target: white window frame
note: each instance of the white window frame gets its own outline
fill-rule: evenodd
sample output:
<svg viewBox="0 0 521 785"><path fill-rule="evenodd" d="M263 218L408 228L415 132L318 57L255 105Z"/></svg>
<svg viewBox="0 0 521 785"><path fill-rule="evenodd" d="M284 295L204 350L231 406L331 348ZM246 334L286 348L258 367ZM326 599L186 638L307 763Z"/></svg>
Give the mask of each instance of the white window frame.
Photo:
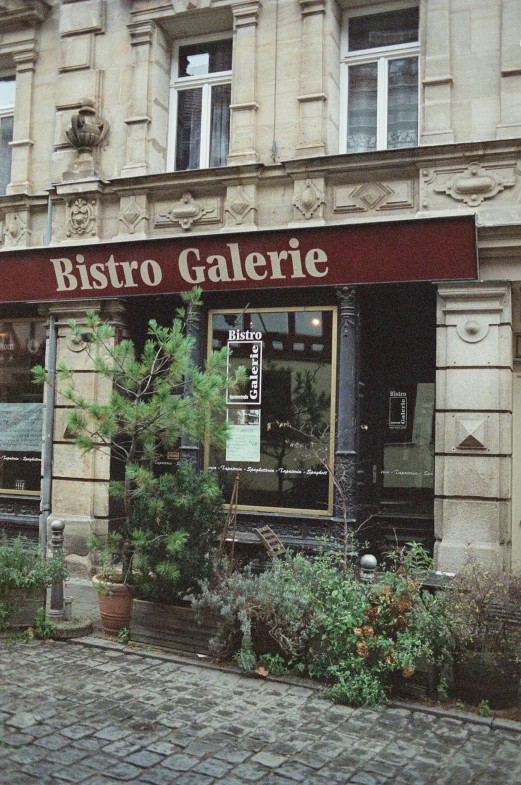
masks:
<svg viewBox="0 0 521 785"><path fill-rule="evenodd" d="M388 98L388 63L393 60L416 56L418 60L418 102L417 133L419 142L420 122L420 42L415 42L367 49L350 52L348 48L348 32L350 19L356 16L367 16L389 12L418 8L416 4L394 4L389 7L375 7L357 10L343 15L341 37L340 100L340 119L339 128L340 148L343 153L347 153L348 131L348 107L349 67L369 63L377 63L377 124L376 151L387 150Z"/></svg>
<svg viewBox="0 0 521 785"><path fill-rule="evenodd" d="M214 86L232 84L232 70L200 75L179 77L179 48L202 43L213 43L220 40L233 40L231 31L210 36L201 36L175 41L173 47L170 88L170 103L167 156L167 171L176 171L178 95L182 90L202 88L201 133L199 169L209 168L211 135L211 90Z"/></svg>
<svg viewBox="0 0 521 785"><path fill-rule="evenodd" d="M1 120L5 118L12 117L14 121L15 107L15 103L0 105L0 126L1 124ZM13 81L15 84L15 92L16 90L16 79L14 75L12 76L3 77L1 81ZM0 195L6 192L0 191Z"/></svg>

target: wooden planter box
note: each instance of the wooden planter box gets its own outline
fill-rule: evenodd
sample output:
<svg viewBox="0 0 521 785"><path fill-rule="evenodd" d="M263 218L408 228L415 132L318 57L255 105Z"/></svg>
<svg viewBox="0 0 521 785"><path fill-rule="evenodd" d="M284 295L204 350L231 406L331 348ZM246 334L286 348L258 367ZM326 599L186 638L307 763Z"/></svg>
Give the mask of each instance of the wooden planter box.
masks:
<svg viewBox="0 0 521 785"><path fill-rule="evenodd" d="M185 607L161 604L142 600L134 600L130 625L130 640L149 645L153 645L188 653L210 655L209 645L210 639L217 635L222 620L220 615L207 612L201 612L189 607Z"/></svg>
<svg viewBox="0 0 521 785"><path fill-rule="evenodd" d="M26 628L33 625L36 613L39 608L45 607L46 597L45 592L36 596L27 597L22 591L15 591L7 598L16 604L16 613L8 619L8 626L11 628Z"/></svg>

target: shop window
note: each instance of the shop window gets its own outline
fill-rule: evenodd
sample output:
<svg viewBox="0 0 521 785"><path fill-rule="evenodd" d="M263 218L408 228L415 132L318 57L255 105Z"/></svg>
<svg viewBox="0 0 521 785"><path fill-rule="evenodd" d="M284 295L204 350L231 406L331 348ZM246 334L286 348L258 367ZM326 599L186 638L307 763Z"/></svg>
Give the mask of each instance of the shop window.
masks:
<svg viewBox="0 0 521 785"><path fill-rule="evenodd" d="M336 345L336 321L334 307L211 312L210 316L209 345L218 348L229 346L231 371L242 364L247 370L248 381L244 388L231 391L227 399L227 418L231 430L225 450L209 449L206 464L217 470L226 498L230 499L235 478L239 475L239 507L245 509L323 514L332 514L333 489L329 470L333 465L334 392Z"/></svg>
<svg viewBox="0 0 521 785"><path fill-rule="evenodd" d="M382 475L384 489L432 489L434 485L434 393L435 387L433 383L419 383L415 385L403 386L388 390L387 409L387 419L383 452L383 464Z"/></svg>
<svg viewBox="0 0 521 785"><path fill-rule="evenodd" d="M229 145L232 61L232 40L228 38L214 41L181 44L176 46L173 62L173 76L171 84L171 123L169 153L169 169L188 170L226 165Z"/></svg>
<svg viewBox="0 0 521 785"><path fill-rule="evenodd" d="M13 320L0 323L0 492L38 495L40 488L40 471L42 436L43 388L32 381L31 369L34 365L43 364L45 355L45 323L33 320Z"/></svg>
<svg viewBox="0 0 521 785"><path fill-rule="evenodd" d="M342 150L349 153L364 152L418 146L419 49L418 36L419 15L417 7L403 10L365 15L348 16L344 18L341 62L342 74L341 140Z"/></svg>
<svg viewBox="0 0 521 785"><path fill-rule="evenodd" d="M0 81L0 195L6 193L6 189L11 179L11 170L12 152L11 143L13 139L14 112L15 96L15 79L5 79Z"/></svg>

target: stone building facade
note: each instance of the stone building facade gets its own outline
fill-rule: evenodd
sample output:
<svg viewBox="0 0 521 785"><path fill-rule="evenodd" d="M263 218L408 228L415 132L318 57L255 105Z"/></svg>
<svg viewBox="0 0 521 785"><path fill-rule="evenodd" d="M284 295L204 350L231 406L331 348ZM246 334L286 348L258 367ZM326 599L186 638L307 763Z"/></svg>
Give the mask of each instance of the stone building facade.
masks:
<svg viewBox="0 0 521 785"><path fill-rule="evenodd" d="M42 393L28 382L30 365L42 360L46 335L92 397L104 394L81 346L71 342L66 323L94 306L120 330L142 341L148 318L170 319L178 292L200 283L204 292L199 350L202 363L208 347L230 343L236 358L246 357L256 342L263 348L263 398L228 410L233 434L225 455L199 449L198 464L217 466L229 495L231 477L240 473L239 525L244 531L268 522L291 543L310 542L342 518L341 502L324 467L335 467L349 514L378 548L417 538L433 548L439 570L456 571L471 553L494 563L521 565L521 4L516 0L142 0L4 0L0 5L0 523L7 529L37 530L40 512L65 521L69 551L83 564L87 533L105 531L111 516L108 494L109 457L80 454L67 437L65 404L58 397L42 409ZM291 449L266 426L285 417L298 429L321 428L328 436L324 459ZM173 466L177 456L168 454L162 464Z"/></svg>

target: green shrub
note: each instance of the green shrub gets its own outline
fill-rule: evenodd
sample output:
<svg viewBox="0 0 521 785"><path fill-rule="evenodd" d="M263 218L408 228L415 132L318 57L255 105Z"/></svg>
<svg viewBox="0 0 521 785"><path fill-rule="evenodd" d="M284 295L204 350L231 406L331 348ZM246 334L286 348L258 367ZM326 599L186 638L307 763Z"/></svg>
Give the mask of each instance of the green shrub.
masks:
<svg viewBox="0 0 521 785"><path fill-rule="evenodd" d="M256 575L249 571L224 577L216 586L205 586L197 605L219 612L224 620L216 645L220 655L240 650L242 659L244 652L243 640L254 637L256 625L261 622L288 657L293 667L327 683L329 697L358 707L383 702L391 689L391 674L401 672L405 678L412 675L420 658L440 660L444 651L445 619L440 605L421 590L419 581L430 564L424 550L412 545L410 550L401 554L374 584L360 582L353 569L345 566L340 555L328 553L312 557L289 554L285 560L275 560L266 572Z"/></svg>
<svg viewBox="0 0 521 785"><path fill-rule="evenodd" d="M137 481L137 487L133 494L131 515L129 521L132 545L136 553L128 582L132 583L134 593L141 598L164 602L177 602L188 594L199 591L203 582L212 578L216 569L216 547L225 523L224 501L214 474L209 472L197 473L187 462L180 464L175 474L165 474L157 478L144 477L143 482Z"/></svg>
<svg viewBox="0 0 521 785"><path fill-rule="evenodd" d="M11 541L3 538L0 543L0 629L4 629L17 610L16 594L22 593L25 599L32 599L42 594L45 588L64 580L69 574L62 555L57 555L50 560L42 560L38 547L32 546L25 546L20 536Z"/></svg>

